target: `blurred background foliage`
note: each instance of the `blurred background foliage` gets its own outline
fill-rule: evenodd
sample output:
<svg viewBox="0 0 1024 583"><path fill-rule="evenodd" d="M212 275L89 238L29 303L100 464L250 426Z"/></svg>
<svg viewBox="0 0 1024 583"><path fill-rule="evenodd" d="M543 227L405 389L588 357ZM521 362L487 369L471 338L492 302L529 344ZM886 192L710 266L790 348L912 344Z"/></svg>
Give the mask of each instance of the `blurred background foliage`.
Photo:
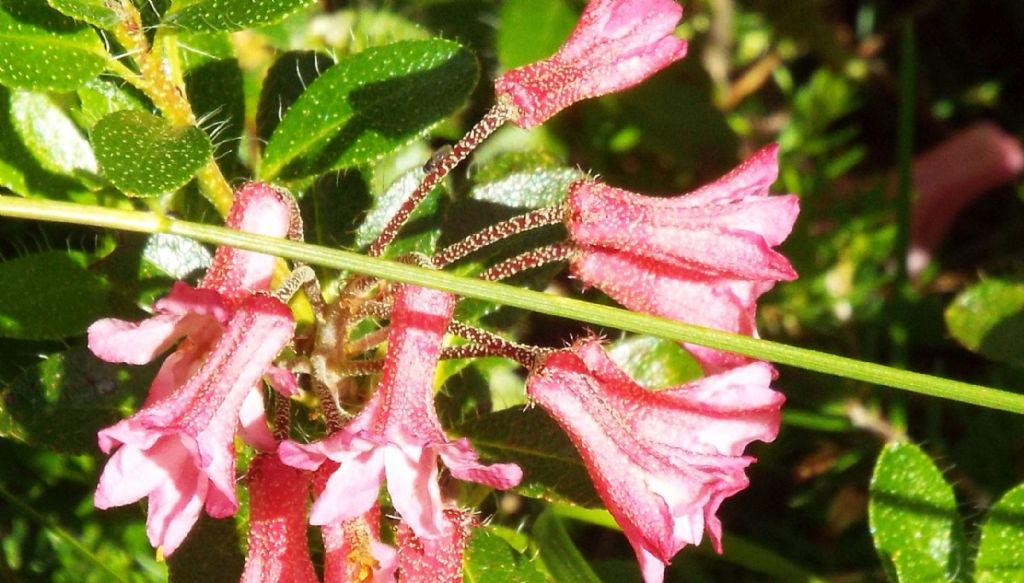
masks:
<svg viewBox="0 0 1024 583"><path fill-rule="evenodd" d="M1024 199L1019 179L991 191L961 212L926 270L913 279L904 266L909 206L899 176L909 176L911 158L976 122L987 119L1018 138L1024 134L1024 4L1016 0L689 0L679 34L691 40L689 57L632 90L572 107L538 130L501 129L454 178L448 193L437 192L399 248L426 250L522 209L551 204L579 172L595 173L613 185L650 194L681 193L720 175L768 141L782 144L782 171L776 190L800 194L803 214L784 248L802 277L773 291L761 304L761 334L771 339L1020 392L1024 382ZM0 220L0 296L11 281L47 289L47 298L18 309L34 314L31 328L0 320L0 581L160 581L169 575L146 541L140 508L95 512L90 498L103 460L92 439L93 430L131 411L148 379L145 372L105 367L83 353L81 331L101 314L134 317L174 279L201 268L203 248L186 242ZM784 368L777 383L788 399L778 441L755 446L750 488L726 502L719 514L728 531L723 558L705 548L684 550L670 567L670 581L876 580L904 572L883 559L887 543L868 527L872 472L885 444L905 438L920 444L939 469L922 466L937 484L954 483L952 509L964 523L965 547L978 548L979 526L993 503L1024 478L1024 422L1011 415ZM326 1L276 24L232 34L188 33L182 39L185 79L191 100L232 182L251 177L262 146L289 105L333 62L369 47L401 40L441 36L469 47L479 59L481 78L464 111L377 164L287 183L302 199L310 242L357 248L372 239L399 177L422 164L433 149L460 136L493 102L490 80L500 71L550 55L569 33L584 3L576 0ZM53 108L83 133L112 110L146 108L145 97L109 78L100 78L71 93L49 93L49 101L25 104L20 92L0 87L0 169L5 187L20 194L116 205L132 204L56 160L18 124L20 108ZM541 434L528 414L509 426L494 422L504 409L521 408L521 371L502 360L445 363L446 383L438 405L447 424L479 439L504 434L505 444ZM523 525L552 540L568 536L602 581L637 579L633 556L621 535L558 506L569 518L553 530L541 505L525 492L495 500L491 529L521 551L530 547L516 536ZM673 346L603 330L616 344L616 356L650 387L666 386L693 377L692 363ZM558 346L584 331L576 324L466 302L462 316L534 343ZM592 493L566 473L538 486L538 495L564 502L593 502ZM212 208L188 185L165 208L190 219L215 220ZM557 292L578 289L565 275L551 269L521 281ZM543 231L498 249L527 248L552 235ZM166 2L139 2L155 23ZM53 261L20 265L19 258L48 253ZM474 553L507 552L481 538ZM465 274L481 269L486 257L459 267ZM10 166L20 167L19 184L7 177ZM58 332L32 334L43 325Z"/></svg>

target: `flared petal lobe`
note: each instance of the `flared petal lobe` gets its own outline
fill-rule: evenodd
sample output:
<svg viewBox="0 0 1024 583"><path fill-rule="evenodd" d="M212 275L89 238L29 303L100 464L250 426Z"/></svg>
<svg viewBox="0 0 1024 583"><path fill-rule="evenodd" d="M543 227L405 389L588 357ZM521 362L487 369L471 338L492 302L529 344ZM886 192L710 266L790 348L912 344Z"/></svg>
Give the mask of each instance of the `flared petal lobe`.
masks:
<svg viewBox="0 0 1024 583"><path fill-rule="evenodd" d="M170 556L198 517L198 512L203 506L214 517L232 515L237 508L233 442L243 402L276 356L292 337L295 325L290 310L278 300L264 296L251 296L238 309L196 371L186 383L174 389L166 397L148 405L131 417L99 432L100 447L106 452L118 449L105 468L94 499L99 508L124 505L146 496L150 498L148 523L151 542Z"/></svg>
<svg viewBox="0 0 1024 583"><path fill-rule="evenodd" d="M793 195L770 196L768 191L777 176L777 146L769 146L721 179L687 195L665 198L649 197L623 191L592 180L579 181L571 186L567 200L567 228L579 251L571 262L572 273L587 285L597 287L629 309L741 334L756 335L755 315L757 299L777 282L798 277L787 259L772 248L782 242L791 231L799 211L799 200ZM688 345L707 372L718 372L748 361L742 357Z"/></svg>
<svg viewBox="0 0 1024 583"><path fill-rule="evenodd" d="M609 358L597 341L587 339L572 348L552 354L528 379L527 390L531 399L545 409L567 433L580 452L602 500L621 527L639 557L647 583L657 582L664 567L685 544L699 544L706 529L716 547L720 544L721 526L715 514L722 500L748 486L744 470L754 459L742 455L746 445L753 440L772 441L777 434L783 397L769 387L775 374L770 364L758 362L663 391L649 391L638 385Z"/></svg>
<svg viewBox="0 0 1024 583"><path fill-rule="evenodd" d="M312 473L285 466L275 455L261 454L251 462L248 473L250 508L248 547L241 583L319 583L311 560L306 532L307 526L306 518L310 492Z"/></svg>
<svg viewBox="0 0 1024 583"><path fill-rule="evenodd" d="M463 440L453 442L446 436L437 416L434 400L434 379L443 341L455 304L452 294L403 284L396 291L391 317L387 356L377 391L357 417L339 432L323 441L305 445L288 442L282 443L279 454L285 463L314 470L329 459L340 465L327 482L325 491L314 504L311 520L314 524L325 524L353 519L365 513L372 505L385 478L393 506L418 536L431 538L440 537L444 527L437 461L440 456L456 477L503 488L516 486L523 476L520 468L513 464L481 465L475 451Z"/></svg>
<svg viewBox="0 0 1024 583"><path fill-rule="evenodd" d="M499 99L508 100L518 111L518 117L511 121L524 128L535 127L575 102L625 89L639 83L661 69L686 55L687 43L673 36L673 32L682 16L682 7L673 0L591 0L570 37L556 53L549 58L508 71L495 80L495 88Z"/></svg>

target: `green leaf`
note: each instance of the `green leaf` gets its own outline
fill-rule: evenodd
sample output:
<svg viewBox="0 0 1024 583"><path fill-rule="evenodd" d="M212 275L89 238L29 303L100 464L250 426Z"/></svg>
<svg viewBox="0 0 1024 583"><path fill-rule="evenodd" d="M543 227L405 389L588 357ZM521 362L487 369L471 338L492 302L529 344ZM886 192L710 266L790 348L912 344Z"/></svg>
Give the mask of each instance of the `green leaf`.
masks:
<svg viewBox="0 0 1024 583"><path fill-rule="evenodd" d="M0 83L13 87L37 90L72 91L104 70L106 58L103 45L94 31L54 11L40 0L5 0L0 6Z"/></svg>
<svg viewBox="0 0 1024 583"><path fill-rule="evenodd" d="M221 519L214 519L202 512L201 517L181 546L168 560L169 576L169 583L189 583L199 581L207 583L237 583L241 576L245 560L241 552L241 543L233 518Z"/></svg>
<svg viewBox="0 0 1024 583"><path fill-rule="evenodd" d="M65 15L103 29L113 29L120 21L118 14L108 6L107 0L47 0L49 5Z"/></svg>
<svg viewBox="0 0 1024 583"><path fill-rule="evenodd" d="M299 98L308 85L317 79L323 72L335 63L329 56L315 51L290 51L281 55L268 70L261 89L256 116L256 124L259 137L265 142L270 138L283 116Z"/></svg>
<svg viewBox="0 0 1024 583"><path fill-rule="evenodd" d="M287 112L273 133L265 150L261 173L264 180L276 178L296 179L368 162L400 148L456 111L475 85L477 73L476 61L470 52L453 42L436 39L424 41L408 41L371 49L346 58L327 70L309 86Z"/></svg>
<svg viewBox="0 0 1024 583"><path fill-rule="evenodd" d="M9 385L0 389L0 435L32 445L69 453L99 453L96 441L97 431L118 421L129 414L145 395L150 381L155 373L155 366L141 367L116 366L99 360L87 348L77 348L50 355L25 371Z"/></svg>
<svg viewBox="0 0 1024 583"><path fill-rule="evenodd" d="M471 197L476 200L518 208L539 208L559 205L564 200L570 184L587 176L582 171L572 168L555 167L551 168L534 168L512 173L493 181L480 184L473 189Z"/></svg>
<svg viewBox="0 0 1024 583"><path fill-rule="evenodd" d="M532 529L534 540L539 550L539 556L550 575L556 581L568 583L601 583L599 579L582 555L569 535L560 517L549 509L542 512L537 519Z"/></svg>
<svg viewBox="0 0 1024 583"><path fill-rule="evenodd" d="M544 583L546 579L537 568L536 564L528 558L515 552L507 542L487 527L479 527L474 529L465 553L464 564L464 580L468 583Z"/></svg>
<svg viewBox="0 0 1024 583"><path fill-rule="evenodd" d="M546 58L554 54L569 36L579 18L579 14L564 0L508 0L502 5L501 16L501 25L498 31L497 46L498 58L503 68L510 69Z"/></svg>
<svg viewBox="0 0 1024 583"><path fill-rule="evenodd" d="M940 572L946 580L954 580L964 575L966 564L964 534L953 491L929 457L917 446L907 443L894 443L887 446L880 455L874 471L870 488L869 521L877 550L884 559L893 563L902 583L935 581L931 576Z"/></svg>
<svg viewBox="0 0 1024 583"><path fill-rule="evenodd" d="M975 583L998 583L1008 581L1024 581L1024 555L1021 551L1024 547L1024 483L1009 491L1003 498L992 507L981 530L981 539L975 566Z"/></svg>
<svg viewBox="0 0 1024 583"><path fill-rule="evenodd" d="M107 287L104 281L85 268L85 257L82 253L47 251L0 263L0 336L24 339L56 339L82 334L92 322L103 315L107 309Z"/></svg>
<svg viewBox="0 0 1024 583"><path fill-rule="evenodd" d="M559 502L595 507L601 504L581 458L573 445L558 426L539 408L524 410L514 408L482 416L459 426L456 432L469 438L477 449L489 459L517 463L523 470L525 476L516 491L525 496Z"/></svg>
<svg viewBox="0 0 1024 583"><path fill-rule="evenodd" d="M991 359L1018 364L1024 364L1024 284L996 279L988 279L972 286L957 296L944 314L950 332L962 345Z"/></svg>
<svg viewBox="0 0 1024 583"><path fill-rule="evenodd" d="M306 6L314 4L316 0L193 0L178 3L181 7L165 14L165 24L192 31L234 31L258 25L271 24L282 20Z"/></svg>
<svg viewBox="0 0 1024 583"><path fill-rule="evenodd" d="M24 143L43 167L49 171L73 176L82 171L93 174L97 173L97 164L91 146L75 124L63 109L58 106L47 94L18 90L12 93L10 106L12 123Z"/></svg>
<svg viewBox="0 0 1024 583"><path fill-rule="evenodd" d="M91 130L103 117L115 112L125 110L131 110L146 111L142 98L126 85L122 85L112 81L97 78L87 82L77 90L79 101L79 108L71 113L76 114L76 120L84 127Z"/></svg>
<svg viewBox="0 0 1024 583"><path fill-rule="evenodd" d="M43 168L33 154L21 140L13 124L9 110L10 94L7 88L0 86L0 186L22 196L70 200L81 202L95 202L95 198L88 194L80 182L61 175L51 173Z"/></svg>
<svg viewBox="0 0 1024 583"><path fill-rule="evenodd" d="M609 354L616 363L640 384L651 389L660 389L677 386L701 377L703 372L696 360L676 342L648 336L636 336L623 339L612 344L609 348Z"/></svg>
<svg viewBox="0 0 1024 583"><path fill-rule="evenodd" d="M211 158L212 146L205 132L193 126L173 126L164 120L149 113L125 110L113 113L102 119L93 130L92 141L102 173L119 189L131 196L153 196L176 190L186 184L198 170Z"/></svg>

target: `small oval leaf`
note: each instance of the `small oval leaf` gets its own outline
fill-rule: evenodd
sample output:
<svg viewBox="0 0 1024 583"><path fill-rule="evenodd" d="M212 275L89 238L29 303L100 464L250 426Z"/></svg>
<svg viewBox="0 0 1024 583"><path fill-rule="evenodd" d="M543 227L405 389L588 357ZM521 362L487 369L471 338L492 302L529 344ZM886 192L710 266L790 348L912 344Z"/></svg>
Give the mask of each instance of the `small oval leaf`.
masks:
<svg viewBox="0 0 1024 583"><path fill-rule="evenodd" d="M546 58L554 54L570 34L579 19L579 13L565 0L508 0L502 4L500 23L497 38L497 55L502 67L506 69L514 68Z"/></svg>
<svg viewBox="0 0 1024 583"><path fill-rule="evenodd" d="M999 361L1024 364L1024 284L996 279L988 279L972 286L957 296L944 314L950 332L960 343L970 350Z"/></svg>
<svg viewBox="0 0 1024 583"><path fill-rule="evenodd" d="M280 21L304 7L312 6L317 0L199 0L183 4L182 8L165 14L165 24L192 31L230 31L239 30L256 25L265 25Z"/></svg>
<svg viewBox="0 0 1024 583"><path fill-rule="evenodd" d="M476 82L477 68L475 59L470 52L453 42L436 39L424 41L407 41L370 49L344 59L326 71L309 86L287 112L274 131L265 150L260 174L265 181L274 178L296 179L361 164L396 150L456 111L466 99Z"/></svg>
<svg viewBox="0 0 1024 583"><path fill-rule="evenodd" d="M64 110L57 106L47 94L18 90L13 93L11 99L11 119L14 127L24 143L43 167L50 171L73 176L80 170L93 174L97 173L97 164L90 144Z"/></svg>
<svg viewBox="0 0 1024 583"><path fill-rule="evenodd" d="M79 253L49 251L26 256L0 263L0 336L23 339L57 339L82 334L91 323L107 311L107 286L103 280L85 268L85 256Z"/></svg>
<svg viewBox="0 0 1024 583"><path fill-rule="evenodd" d="M53 10L40 0L5 0L0 6L0 83L13 87L37 90L72 91L101 72L106 64L104 47L95 31Z"/></svg>
<svg viewBox="0 0 1024 583"><path fill-rule="evenodd" d="M963 529L953 491L931 459L918 447L909 443L895 443L887 446L880 455L875 468L870 488L869 521L876 548L880 555L889 562L901 576L900 581L906 583L932 581L928 573L941 572L951 581L965 572Z"/></svg>
<svg viewBox="0 0 1024 583"><path fill-rule="evenodd" d="M131 196L153 196L176 190L186 184L192 177L211 157L212 147L209 139L203 131L193 126L175 126L158 117L145 112L126 110L107 115L93 128L92 141L102 173L120 190Z"/></svg>
<svg viewBox="0 0 1024 583"><path fill-rule="evenodd" d="M1024 507L1024 483L1011 490L991 508L981 529L980 545L975 565L975 583L998 583L1008 581L1024 581Z"/></svg>
<svg viewBox="0 0 1024 583"><path fill-rule="evenodd" d="M113 29L120 21L118 14L108 6L107 0L46 0L51 7L70 17L104 29Z"/></svg>
<svg viewBox="0 0 1024 583"><path fill-rule="evenodd" d="M518 553L500 536L484 525L474 529L465 553L464 564L464 577L466 581L477 583L542 583L547 580L537 567L536 562L527 556Z"/></svg>

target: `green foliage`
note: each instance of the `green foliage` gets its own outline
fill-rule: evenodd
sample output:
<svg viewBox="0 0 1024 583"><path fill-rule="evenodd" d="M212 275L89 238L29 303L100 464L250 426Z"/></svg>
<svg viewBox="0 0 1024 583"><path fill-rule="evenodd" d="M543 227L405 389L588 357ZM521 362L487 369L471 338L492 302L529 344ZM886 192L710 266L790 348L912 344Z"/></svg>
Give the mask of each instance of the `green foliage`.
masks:
<svg viewBox="0 0 1024 583"><path fill-rule="evenodd" d="M106 0L46 0L50 6L65 15L103 29L110 29L116 26L120 21L118 14L111 8Z"/></svg>
<svg viewBox="0 0 1024 583"><path fill-rule="evenodd" d="M476 65L472 54L455 43L439 40L399 42L385 47L373 48L342 60L317 78L288 110L271 136L266 148L261 168L263 179L296 179L368 162L398 149L455 111L463 102L476 81Z"/></svg>
<svg viewBox="0 0 1024 583"><path fill-rule="evenodd" d="M194 126L177 127L154 115L138 111L125 110L113 113L100 120L93 129L92 140L102 174L120 190L130 196L153 196L176 190L185 185L210 158L212 146L207 135Z"/></svg>
<svg viewBox="0 0 1024 583"><path fill-rule="evenodd" d="M995 360L1019 364L1024 364L1024 284L998 279L987 279L961 292L945 311L945 321L953 337L968 349Z"/></svg>
<svg viewBox="0 0 1024 583"><path fill-rule="evenodd" d="M13 87L37 90L71 91L98 75L105 67L105 52L100 39L93 29L83 26L53 10L40 0L5 0L0 6L0 83Z"/></svg>
<svg viewBox="0 0 1024 583"><path fill-rule="evenodd" d="M571 182L592 175L613 185L650 194L679 193L707 183L766 142L780 141L783 159L776 189L801 196L801 218L783 250L801 275L760 300L758 330L770 339L1017 391L1023 386L1024 242L1020 184L998 189L959 216L929 272L910 282L901 267L908 230L894 198L894 177L909 166L896 152L922 151L978 119L995 119L1014 137L1022 136L1024 74L1006 47L1021 46L1024 9L1012 0L977 3L922 3L907 11L884 2L809 0L787 3L685 3L686 16L676 34L690 41L689 57L633 89L574 106L534 131L504 126L430 194L386 254L428 253L525 210L561 205ZM431 152L455 140L493 104L491 78L556 52L585 4L582 0L432 0L340 2L331 0L131 0L143 16L139 27L173 90L156 100L139 61L145 50L125 48L119 0L0 0L0 195L141 209L213 224L223 222L204 196L212 184L197 173L213 160L230 187L257 176L287 185L298 198L308 242L359 252L375 238L422 176ZM780 366L776 385L788 398L778 440L751 448L750 488L722 504L724 556L704 546L683 550L667 573L666 581L826 580L834 578L996 582L1023 580L1024 498L1020 485L989 503L1024 478L1019 460L1024 434L1018 418L938 400L905 397ZM136 412L159 365L128 367L100 362L86 349L85 327L100 317L139 319L176 279L194 283L209 264L211 249L182 237L135 235L4 219L0 221L0 559L0 579L23 581L238 581L246 511L225 522L204 518L175 555L160 562L146 539L143 507L95 512L91 498L105 458L96 450L96 431ZM487 462L518 462L526 475L515 493L497 496L484 487L444 481L446 498L482 514L465 559L466 582L637 580L634 554L601 504L577 450L541 408L529 406L522 387L526 369L504 358L444 360L439 371L438 413L451 434L469 438ZM702 373L679 343L580 325L478 300L463 300L456 316L514 341L557 348L592 332L608 335L612 358L650 391L682 385ZM567 237L557 224L502 241L446 269L471 278L499 260ZM513 283L575 297L582 287L557 263L518 276ZM317 439L323 427L307 392L292 402L296 439ZM870 478L880 441L896 437L928 444L954 487L919 448L905 443L885 447ZM172 126L166 104L177 96L198 127ZM352 403L370 394L376 376L353 381ZM340 274L318 267L322 287L333 297ZM900 48L909 23L919 32L900 61ZM387 321L370 317L359 331L375 330ZM596 292L581 290L587 300L610 301Z"/></svg>
<svg viewBox="0 0 1024 583"><path fill-rule="evenodd" d="M989 511L984 524L981 529L981 538L976 559L974 576L977 583L994 583L1024 579L1024 557L1021 553L1021 542L1024 538L1024 485L1020 485L1005 494Z"/></svg>
<svg viewBox="0 0 1024 583"><path fill-rule="evenodd" d="M85 264L86 257L81 253L49 251L25 256L0 263L0 337L25 339L58 339L82 334L89 325L107 312L108 284L104 279L89 271Z"/></svg>
<svg viewBox="0 0 1024 583"><path fill-rule="evenodd" d="M870 523L876 546L881 556L891 564L900 581L905 583L934 581L936 577L949 580L959 580L966 576L966 545L956 501L952 489L927 455L916 446L908 443L897 443L887 446L878 459L871 484Z"/></svg>
<svg viewBox="0 0 1024 583"><path fill-rule="evenodd" d="M49 355L20 374L11 384L0 389L0 436L32 445L62 452L100 454L96 445L96 432L118 421L142 402L155 368L123 367L102 362L84 347Z"/></svg>
<svg viewBox="0 0 1024 583"><path fill-rule="evenodd" d="M315 0L188 0L179 3L176 9L165 14L165 24L193 31L227 31L240 30L251 26L270 24L281 20L304 7L312 5Z"/></svg>
<svg viewBox="0 0 1024 583"><path fill-rule="evenodd" d="M517 553L499 536L486 526L474 529L466 551L464 579L467 583L541 583L547 581L533 560Z"/></svg>
<svg viewBox="0 0 1024 583"><path fill-rule="evenodd" d="M501 25L497 40L498 58L503 68L510 69L534 62L552 55L568 37L578 18L578 14L566 0L509 0L503 3L501 13Z"/></svg>

